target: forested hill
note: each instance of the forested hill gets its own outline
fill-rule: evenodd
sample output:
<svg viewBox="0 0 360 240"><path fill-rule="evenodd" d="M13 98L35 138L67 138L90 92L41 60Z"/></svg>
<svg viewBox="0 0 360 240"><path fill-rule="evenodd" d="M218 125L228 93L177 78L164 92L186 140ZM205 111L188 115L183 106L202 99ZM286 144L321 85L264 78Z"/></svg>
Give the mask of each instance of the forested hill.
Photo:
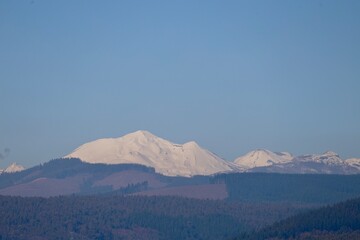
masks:
<svg viewBox="0 0 360 240"><path fill-rule="evenodd" d="M234 201L244 201L257 202L262 201L269 202L294 202L303 203L326 204L335 203L346 200L360 197L360 175L341 175L307 174L285 174L263 173L240 173L236 174L223 174L215 176L212 180L215 183L226 183L228 194L228 199Z"/></svg>
<svg viewBox="0 0 360 240"><path fill-rule="evenodd" d="M14 197L0 196L0 239L16 239L20 240L45 239L147 239L155 240L160 239L184 240L198 239L214 240L229 239L238 236L241 232L256 229L297 213L301 211L301 207L283 204L267 204L233 203L217 200L200 200L175 197L103 196L71 196L43 198L35 197Z"/></svg>
<svg viewBox="0 0 360 240"><path fill-rule="evenodd" d="M281 221L271 226L267 227L255 234L243 235L238 238L239 239L257 240L260 239L296 239L301 240L305 239L309 240L314 239L320 240L343 239L360 239L360 198L350 200L331 206L329 206L303 213L297 215Z"/></svg>
<svg viewBox="0 0 360 240"><path fill-rule="evenodd" d="M294 202L302 204L329 204L353 198L360 197L360 175L287 174L251 173L239 173L223 174L212 176L172 177L160 175L152 168L134 164L117 164L113 165L84 163L78 159L56 159L35 167L16 173L0 175L0 194L18 196L41 196L45 197L63 195L77 194L81 195L88 194L120 194L124 195L143 192L148 195L177 195L189 197L227 199L231 201L266 202Z"/></svg>

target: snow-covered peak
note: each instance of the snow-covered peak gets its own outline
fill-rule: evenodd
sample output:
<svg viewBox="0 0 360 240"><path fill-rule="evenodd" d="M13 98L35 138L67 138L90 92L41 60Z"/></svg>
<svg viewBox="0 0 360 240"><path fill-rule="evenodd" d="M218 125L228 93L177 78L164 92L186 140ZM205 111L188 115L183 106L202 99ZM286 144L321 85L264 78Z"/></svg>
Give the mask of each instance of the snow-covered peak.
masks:
<svg viewBox="0 0 360 240"><path fill-rule="evenodd" d="M111 138L101 139L84 144L68 155L64 158L70 158L72 157L79 158L83 161L91 163L104 163L109 164L132 163L139 164L155 168L156 171L165 175L174 176L210 175L219 172L224 172L234 170L233 165L202 148L194 141L183 144L176 144L156 136L146 131L137 131L118 138Z"/></svg>
<svg viewBox="0 0 360 240"><path fill-rule="evenodd" d="M147 131L143 130L139 130L137 131L132 133L126 134L128 135L123 136L123 138L134 139L150 139L159 138L157 137L151 133Z"/></svg>
<svg viewBox="0 0 360 240"><path fill-rule="evenodd" d="M22 166L15 163L12 163L11 165L6 168L3 172L7 173L11 173L18 172L25 170L26 169Z"/></svg>
<svg viewBox="0 0 360 240"><path fill-rule="evenodd" d="M344 161L338 154L332 151L328 151L322 154L316 154L302 155L294 158L290 153L284 152L272 152L268 150L258 149L247 154L235 160L235 164L244 167L246 171L260 172L293 173L300 173L343 174L350 174L359 173L360 169L360 159L353 158Z"/></svg>
<svg viewBox="0 0 360 240"><path fill-rule="evenodd" d="M344 161L351 166L356 168L360 170L360 158L351 158Z"/></svg>
<svg viewBox="0 0 360 240"><path fill-rule="evenodd" d="M193 149L200 148L200 147L195 141L191 141L189 142L188 142L184 144L183 145L184 148Z"/></svg>
<svg viewBox="0 0 360 240"><path fill-rule="evenodd" d="M339 157L339 155L335 152L331 151L327 151L322 154L323 156L334 157Z"/></svg>
<svg viewBox="0 0 360 240"><path fill-rule="evenodd" d="M272 152L268 150L264 149L258 149L247 153L247 154L236 159L235 159L234 163L246 169L248 169L256 167L261 167L273 165L273 164L284 163L290 162L293 158L292 154L291 154L287 152Z"/></svg>
<svg viewBox="0 0 360 240"><path fill-rule="evenodd" d="M338 154L332 151L328 151L322 154L319 154L303 155L296 158L296 160L306 162L314 162L326 164L335 165L340 165L345 164L344 160L342 160Z"/></svg>

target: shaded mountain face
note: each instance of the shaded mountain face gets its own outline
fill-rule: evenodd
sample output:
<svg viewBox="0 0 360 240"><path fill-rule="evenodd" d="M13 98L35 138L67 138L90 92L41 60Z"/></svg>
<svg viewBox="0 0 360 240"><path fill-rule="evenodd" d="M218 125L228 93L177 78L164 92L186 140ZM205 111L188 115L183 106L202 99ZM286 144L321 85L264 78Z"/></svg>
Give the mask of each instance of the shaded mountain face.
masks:
<svg viewBox="0 0 360 240"><path fill-rule="evenodd" d="M91 164L83 162L78 159L68 159L65 161L62 159L55 159L44 164L33 167L20 172L7 173L0 175L0 195L27 196L40 196L44 197L73 194L89 194L98 193L119 192L119 194L129 193L149 188L149 189L162 187L168 184L165 177L155 173L153 169L141 165L131 164L112 165L98 164Z"/></svg>
<svg viewBox="0 0 360 240"><path fill-rule="evenodd" d="M183 144L176 144L156 136L146 131L138 131L119 138L113 138L101 139L84 144L63 158L78 158L85 162L92 163L119 164L126 163L139 164L154 168L156 172L169 176L183 176L206 175L210 175L215 173L232 171L238 169L235 165L224 160L207 150L202 148L195 142L190 142Z"/></svg>

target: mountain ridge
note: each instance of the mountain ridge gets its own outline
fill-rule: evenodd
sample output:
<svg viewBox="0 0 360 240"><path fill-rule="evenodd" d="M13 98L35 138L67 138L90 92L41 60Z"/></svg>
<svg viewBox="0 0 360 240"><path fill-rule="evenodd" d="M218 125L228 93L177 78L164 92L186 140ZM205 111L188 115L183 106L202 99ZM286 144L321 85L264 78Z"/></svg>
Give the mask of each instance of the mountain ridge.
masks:
<svg viewBox="0 0 360 240"><path fill-rule="evenodd" d="M213 153L200 147L196 142L192 141L182 144L176 144L156 136L147 131L140 130L118 138L105 138L86 143L82 145L63 158L78 158L85 162L94 163L119 164L122 163L133 163L140 164L151 167L154 167L157 172L169 176L182 176L209 175L221 172L234 171L236 166L222 159Z"/></svg>
<svg viewBox="0 0 360 240"><path fill-rule="evenodd" d="M344 160L336 153L332 151L327 151L322 154L308 154L295 156L288 152L275 152L265 149L257 149L237 158L233 161L227 161L219 157L214 153L201 147L194 141L190 141L183 144L177 144L159 137L145 130L141 130L116 138L102 138L83 144L67 155L63 158L77 158L89 163L121 164L126 163L135 164L139 164L154 168L159 173L169 176L180 176L209 175L230 172L257 172L292 173L314 173L337 174L351 174L360 173L360 159L354 158Z"/></svg>

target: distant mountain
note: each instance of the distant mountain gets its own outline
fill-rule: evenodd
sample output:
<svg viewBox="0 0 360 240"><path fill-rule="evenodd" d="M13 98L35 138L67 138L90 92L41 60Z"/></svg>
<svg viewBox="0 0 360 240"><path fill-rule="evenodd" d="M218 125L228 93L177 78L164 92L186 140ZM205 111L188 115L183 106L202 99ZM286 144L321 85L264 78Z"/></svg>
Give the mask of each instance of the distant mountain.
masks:
<svg viewBox="0 0 360 240"><path fill-rule="evenodd" d="M10 173L19 172L24 170L26 169L22 166L15 163L12 163L12 164L8 166L8 167L4 169L0 169L0 173Z"/></svg>
<svg viewBox="0 0 360 240"><path fill-rule="evenodd" d="M360 158L349 158L351 159L347 159L345 162L349 165L353 167L358 169L360 172Z"/></svg>
<svg viewBox="0 0 360 240"><path fill-rule="evenodd" d="M281 164L290 162L293 158L293 157L290 153L286 152L272 152L268 150L262 149L259 149L252 151L243 156L236 159L235 159L234 163L244 168L245 169L249 169L257 167L263 167L270 166L276 164Z"/></svg>
<svg viewBox="0 0 360 240"><path fill-rule="evenodd" d="M92 163L119 164L126 163L139 164L154 168L156 172L169 176L183 176L206 175L210 175L215 173L232 171L239 168L237 166L224 160L207 150L202 148L195 142L188 142L184 144L176 144L158 137L146 131L138 131L119 138L113 138L101 139L90 142L83 145L78 148L63 158L78 158L85 162Z"/></svg>
<svg viewBox="0 0 360 240"><path fill-rule="evenodd" d="M260 172L283 173L298 173L305 174L309 173L322 174L355 174L360 173L360 159L355 158L344 160L335 152L329 151L322 154L311 154L298 156L294 156L288 152L274 152L264 149L257 149L237 158L232 162L226 161L209 151L200 147L197 143L192 141L184 144L176 144L156 136L146 131L137 131L118 138L108 138L96 140L82 145L63 158L78 158L85 162L92 163L117 164L138 164L154 168L156 172L168 176L184 176L188 177L198 175L208 175L231 172Z"/></svg>
<svg viewBox="0 0 360 240"><path fill-rule="evenodd" d="M340 158L338 154L334 152L329 151L322 154L318 154L304 155L296 157L287 162L281 163L275 163L271 165L262 167L256 167L248 170L254 172L262 172L285 173L298 173L305 174L309 173L322 174L355 174L360 173L360 169L357 161L353 159L354 160L344 160Z"/></svg>

